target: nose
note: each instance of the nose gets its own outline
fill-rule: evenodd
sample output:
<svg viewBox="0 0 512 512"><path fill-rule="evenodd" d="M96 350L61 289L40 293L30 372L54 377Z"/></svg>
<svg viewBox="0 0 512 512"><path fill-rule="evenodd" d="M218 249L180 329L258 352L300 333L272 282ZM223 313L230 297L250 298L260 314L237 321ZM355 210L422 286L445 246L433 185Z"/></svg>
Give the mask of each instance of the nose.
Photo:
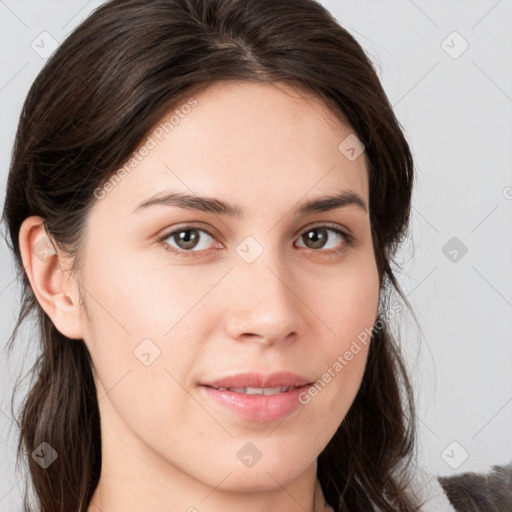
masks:
<svg viewBox="0 0 512 512"><path fill-rule="evenodd" d="M231 298L227 303L226 327L227 333L232 339L240 341L251 341L267 345L271 345L283 341L290 342L303 334L305 322L304 317L304 311L305 307L299 284L294 280L292 271L282 264L276 263L277 258L261 258L250 264L242 262L237 266L231 274L229 293Z"/></svg>

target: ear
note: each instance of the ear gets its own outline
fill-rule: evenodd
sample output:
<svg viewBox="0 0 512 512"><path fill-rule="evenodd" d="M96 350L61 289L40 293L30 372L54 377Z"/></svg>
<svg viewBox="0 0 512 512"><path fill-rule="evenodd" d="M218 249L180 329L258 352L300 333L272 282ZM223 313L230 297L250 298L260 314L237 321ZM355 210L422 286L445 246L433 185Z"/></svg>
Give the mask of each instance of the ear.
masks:
<svg viewBox="0 0 512 512"><path fill-rule="evenodd" d="M83 339L84 328L78 292L79 290L78 283L67 269L71 262L69 257L65 258L63 253L48 235L45 228L43 218L36 216L32 216L24 219L19 232L19 243L22 262L34 294L39 304L50 318L57 329L64 335L73 339Z"/></svg>

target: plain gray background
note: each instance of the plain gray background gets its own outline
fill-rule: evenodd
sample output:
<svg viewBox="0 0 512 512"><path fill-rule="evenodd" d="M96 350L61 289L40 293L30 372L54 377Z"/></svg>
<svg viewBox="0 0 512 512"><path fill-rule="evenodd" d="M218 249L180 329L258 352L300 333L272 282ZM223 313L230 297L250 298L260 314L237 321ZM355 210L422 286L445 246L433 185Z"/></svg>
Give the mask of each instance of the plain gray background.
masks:
<svg viewBox="0 0 512 512"><path fill-rule="evenodd" d="M401 332L401 343L412 375L418 406L421 449L424 464L435 475L449 475L466 471L487 471L491 465L512 461L512 69L512 0L445 1L326 0L322 2L361 44L373 62L412 149L417 171L413 203L411 239L402 248L399 259L402 269L399 280L420 321L421 332L406 311L396 328ZM46 58L33 50L33 41L61 42L102 1L68 0L0 0L0 103L1 107L0 144L0 180L3 204L11 150L23 100ZM0 445L2 452L0 471L0 511L20 510L20 493L25 472L15 473L16 426L11 420L9 405L14 378L27 371L34 358L37 342L27 325L19 338L15 356L8 362L3 351L0 360ZM20 289L15 280L11 255L1 239L0 244L0 321L3 347L18 311Z"/></svg>

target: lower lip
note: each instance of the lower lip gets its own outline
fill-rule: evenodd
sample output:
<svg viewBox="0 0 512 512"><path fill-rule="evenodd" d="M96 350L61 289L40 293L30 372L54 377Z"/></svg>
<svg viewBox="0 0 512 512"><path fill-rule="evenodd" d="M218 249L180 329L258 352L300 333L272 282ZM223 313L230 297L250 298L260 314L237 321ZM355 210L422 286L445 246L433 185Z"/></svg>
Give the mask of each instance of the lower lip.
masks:
<svg viewBox="0 0 512 512"><path fill-rule="evenodd" d="M299 400L299 395L307 390L312 385L310 384L304 386L298 387L285 392L272 395L252 395L224 390L220 390L206 386L200 386L204 394L210 399L224 406L250 421L257 422L270 422L279 420L287 416L303 404Z"/></svg>

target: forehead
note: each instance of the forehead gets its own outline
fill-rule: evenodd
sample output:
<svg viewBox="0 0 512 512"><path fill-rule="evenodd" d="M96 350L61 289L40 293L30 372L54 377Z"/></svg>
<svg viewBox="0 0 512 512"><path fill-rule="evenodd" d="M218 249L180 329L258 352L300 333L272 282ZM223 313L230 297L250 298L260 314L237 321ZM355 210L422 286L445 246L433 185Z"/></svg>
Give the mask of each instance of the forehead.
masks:
<svg viewBox="0 0 512 512"><path fill-rule="evenodd" d="M294 202L305 196L343 190L351 190L367 200L368 194L366 159L364 152L353 161L339 148L348 137L354 137L352 129L341 122L331 110L315 95L285 84L266 84L247 82L218 82L193 97L196 106L180 109L180 104L163 117L136 152L151 140L154 147L141 159L110 195L113 200L120 199L134 207L146 196L170 189L227 199L236 194L238 203L247 202L248 207L261 208L273 203ZM169 121L173 115L175 122L171 125Z"/></svg>

